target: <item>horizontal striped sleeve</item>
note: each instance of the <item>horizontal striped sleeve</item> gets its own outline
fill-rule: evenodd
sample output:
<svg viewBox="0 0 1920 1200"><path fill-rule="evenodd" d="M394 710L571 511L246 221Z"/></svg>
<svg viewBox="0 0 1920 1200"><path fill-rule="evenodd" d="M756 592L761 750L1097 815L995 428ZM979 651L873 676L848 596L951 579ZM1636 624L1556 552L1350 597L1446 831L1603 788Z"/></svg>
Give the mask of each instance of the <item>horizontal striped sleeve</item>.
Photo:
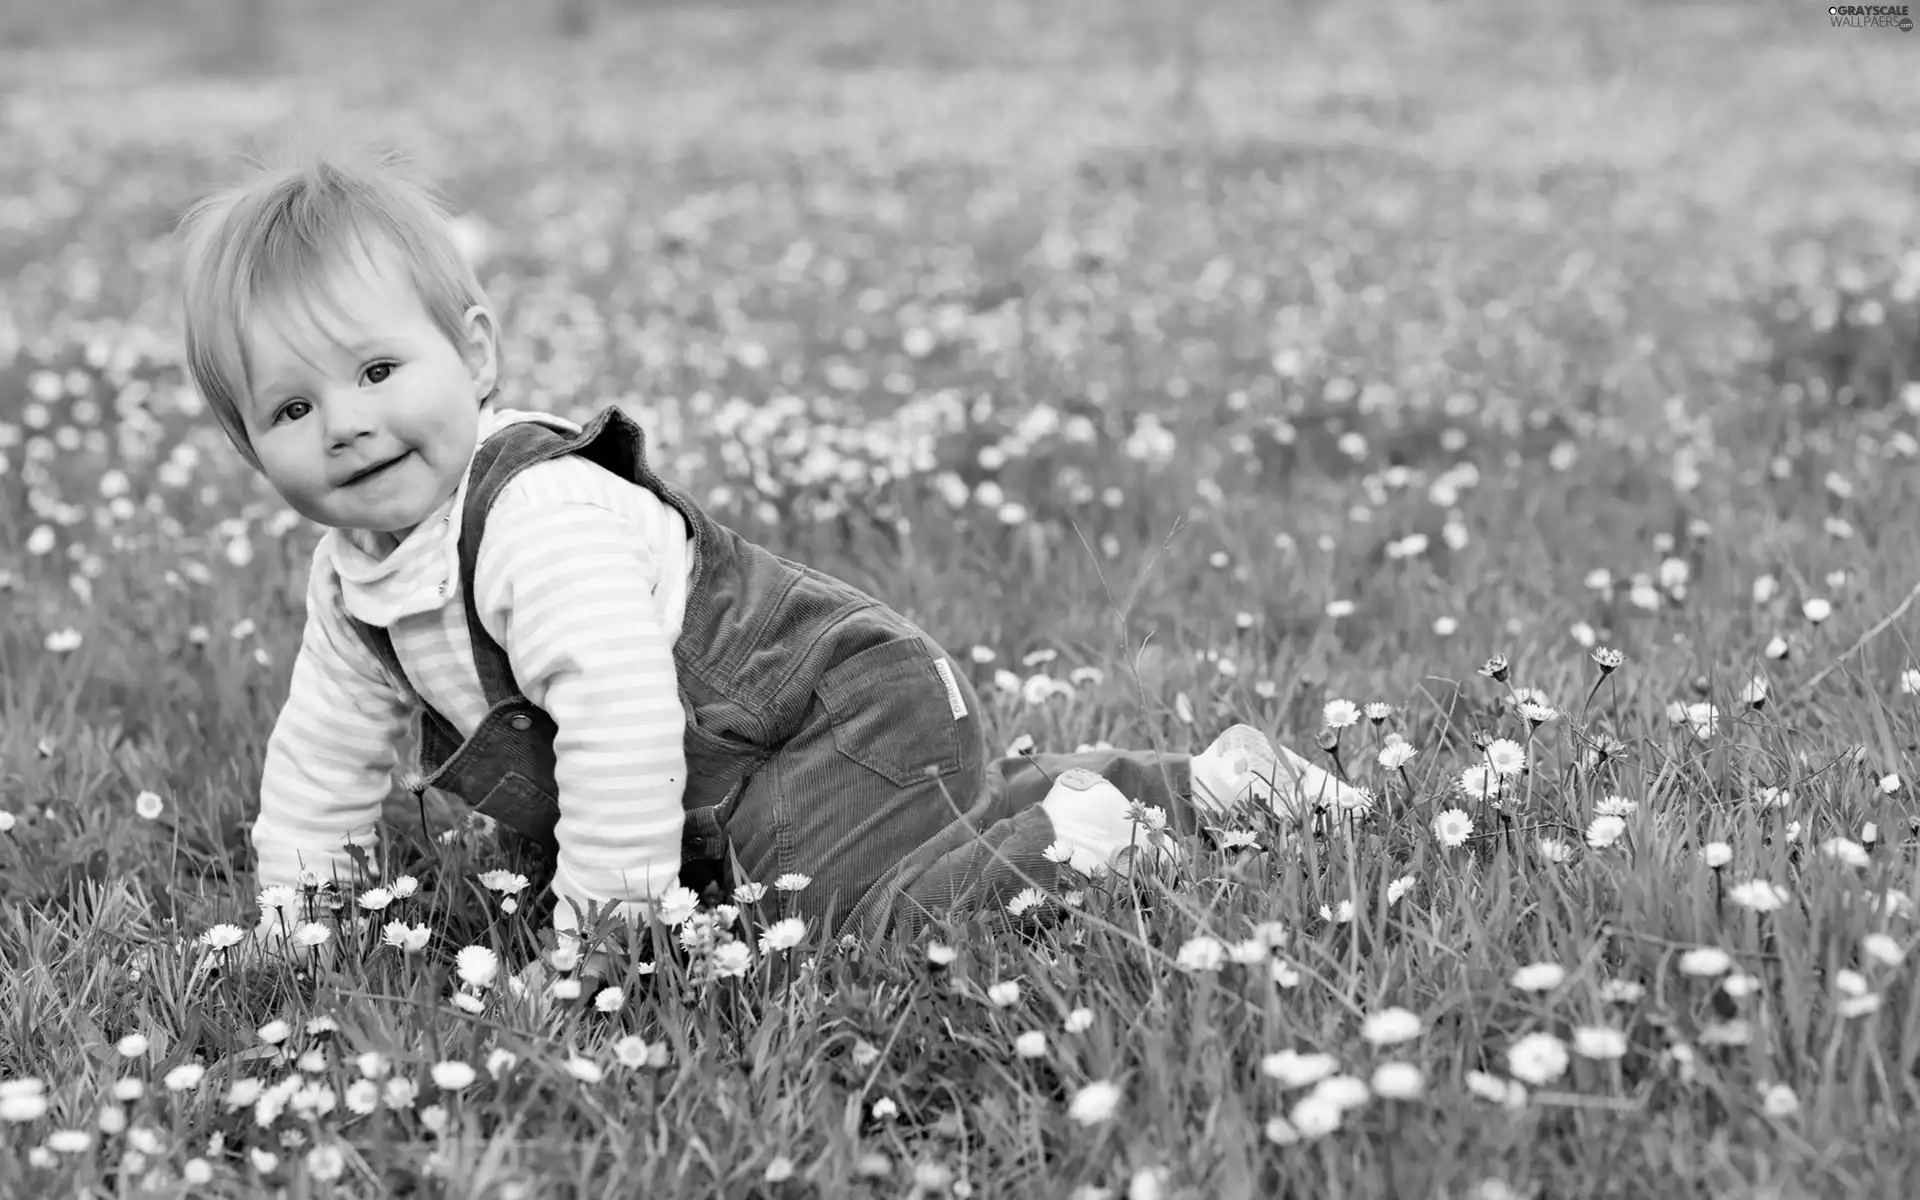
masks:
<svg viewBox="0 0 1920 1200"><path fill-rule="evenodd" d="M324 878L349 867L341 846L348 841L370 848L376 844L381 805L389 792L398 743L405 731L411 708L373 657L357 640L337 612L325 569L317 562L308 582L306 627L293 667L289 694L268 740L260 790L260 812L251 832L260 886L297 885L302 870L313 870Z"/></svg>
<svg viewBox="0 0 1920 1200"><path fill-rule="evenodd" d="M640 489L581 459L568 459L529 468L504 489L489 516L476 570L476 599L484 628L504 647L520 690L554 720L559 811L555 926L572 928L570 901L585 909L612 905L629 917L678 881L685 783L684 715L673 658L679 616L668 617L657 594L662 560L684 563L684 548L661 544L686 532L676 513L670 525L656 522L634 496Z"/></svg>

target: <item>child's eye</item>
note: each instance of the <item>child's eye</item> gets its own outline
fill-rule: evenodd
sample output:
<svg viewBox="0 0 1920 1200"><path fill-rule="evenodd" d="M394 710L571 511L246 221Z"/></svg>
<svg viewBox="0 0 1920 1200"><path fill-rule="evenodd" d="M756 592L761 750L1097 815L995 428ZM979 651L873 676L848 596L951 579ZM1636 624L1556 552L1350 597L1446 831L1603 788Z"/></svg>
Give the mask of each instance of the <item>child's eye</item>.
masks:
<svg viewBox="0 0 1920 1200"><path fill-rule="evenodd" d="M311 405L303 400L294 400L283 406L276 415L277 419L297 421L311 410Z"/></svg>
<svg viewBox="0 0 1920 1200"><path fill-rule="evenodd" d="M388 362L377 362L368 366L363 373L363 377L368 382L376 385L385 381L391 374L396 365Z"/></svg>

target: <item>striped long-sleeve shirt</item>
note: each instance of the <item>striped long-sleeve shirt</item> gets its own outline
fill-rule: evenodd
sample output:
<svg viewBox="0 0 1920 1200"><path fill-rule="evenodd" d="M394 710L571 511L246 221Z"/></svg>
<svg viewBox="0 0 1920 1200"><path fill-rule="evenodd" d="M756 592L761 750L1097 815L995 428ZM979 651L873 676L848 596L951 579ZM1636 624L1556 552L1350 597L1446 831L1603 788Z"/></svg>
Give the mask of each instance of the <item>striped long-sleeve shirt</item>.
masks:
<svg viewBox="0 0 1920 1200"><path fill-rule="evenodd" d="M627 914L677 881L685 788L684 723L672 653L683 620L691 563L685 521L652 492L571 455L527 468L504 489L490 513L476 568L475 590L482 626L506 650L516 683L557 725L555 774L560 801L555 926L573 928L572 906L614 902ZM411 705L345 620L345 614L388 629L409 684L466 737L487 713L466 623L456 563L465 483L449 501L384 558L344 530L330 531L316 551L308 589L306 626L287 699L267 745L259 817L252 830L261 886L297 883L302 869L345 874L344 841L371 847ZM540 413L484 412L481 437L511 420L553 419Z"/></svg>

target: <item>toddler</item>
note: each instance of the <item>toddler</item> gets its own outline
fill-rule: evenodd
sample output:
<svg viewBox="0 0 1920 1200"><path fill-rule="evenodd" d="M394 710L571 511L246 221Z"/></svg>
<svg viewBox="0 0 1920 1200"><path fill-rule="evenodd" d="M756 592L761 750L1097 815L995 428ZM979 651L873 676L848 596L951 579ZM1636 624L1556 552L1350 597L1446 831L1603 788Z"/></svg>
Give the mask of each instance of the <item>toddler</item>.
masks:
<svg viewBox="0 0 1920 1200"><path fill-rule="evenodd" d="M601 911L632 917L676 883L705 892L810 879L786 906L833 931L878 936L968 899L1000 904L1025 886L1055 887L1061 862L1109 864L1135 840L1128 799L1166 808L1178 822L1257 797L1279 807L1345 791L1331 778L1240 725L1199 756L1112 752L991 760L970 681L926 633L867 593L743 539L654 469L640 427L611 406L583 426L500 404L500 326L433 197L390 158L361 164L324 156L259 175L195 205L184 218L186 355L192 379L236 448L294 510L326 527L307 578L305 627L286 702L269 737L252 839L262 888L337 874L348 842L371 848L401 738L417 716L422 777L553 852L554 929L569 938Z"/></svg>

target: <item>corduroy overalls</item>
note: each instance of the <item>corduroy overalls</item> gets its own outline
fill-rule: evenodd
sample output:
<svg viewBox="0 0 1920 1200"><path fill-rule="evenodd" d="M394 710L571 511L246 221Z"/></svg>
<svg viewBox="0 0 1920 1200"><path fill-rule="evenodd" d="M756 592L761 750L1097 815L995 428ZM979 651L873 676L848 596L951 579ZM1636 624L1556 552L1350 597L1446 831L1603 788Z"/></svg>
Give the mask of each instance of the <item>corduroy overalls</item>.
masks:
<svg viewBox="0 0 1920 1200"><path fill-rule="evenodd" d="M1077 765L1108 776L1127 796L1164 808L1190 829L1188 755L1111 752L988 760L978 698L964 673L912 622L853 586L777 556L718 523L648 466L641 427L610 406L574 436L540 423L513 423L485 440L473 461L458 550L462 600L488 713L464 743L446 719L415 697L421 711L420 766L428 785L455 794L511 831L551 848L559 811L552 719L518 690L505 652L483 628L475 605L475 572L488 513L503 487L522 469L573 453L652 491L687 522L693 568L674 659L687 725L681 883L703 893L724 895L742 876L765 884L790 871L813 881L781 908L862 936L917 931L925 917L965 902L1002 904L1027 885L1056 889L1059 868L1042 853L1055 840L1051 822L1038 805L1059 773ZM355 621L356 630L397 683L408 686L386 630Z"/></svg>

